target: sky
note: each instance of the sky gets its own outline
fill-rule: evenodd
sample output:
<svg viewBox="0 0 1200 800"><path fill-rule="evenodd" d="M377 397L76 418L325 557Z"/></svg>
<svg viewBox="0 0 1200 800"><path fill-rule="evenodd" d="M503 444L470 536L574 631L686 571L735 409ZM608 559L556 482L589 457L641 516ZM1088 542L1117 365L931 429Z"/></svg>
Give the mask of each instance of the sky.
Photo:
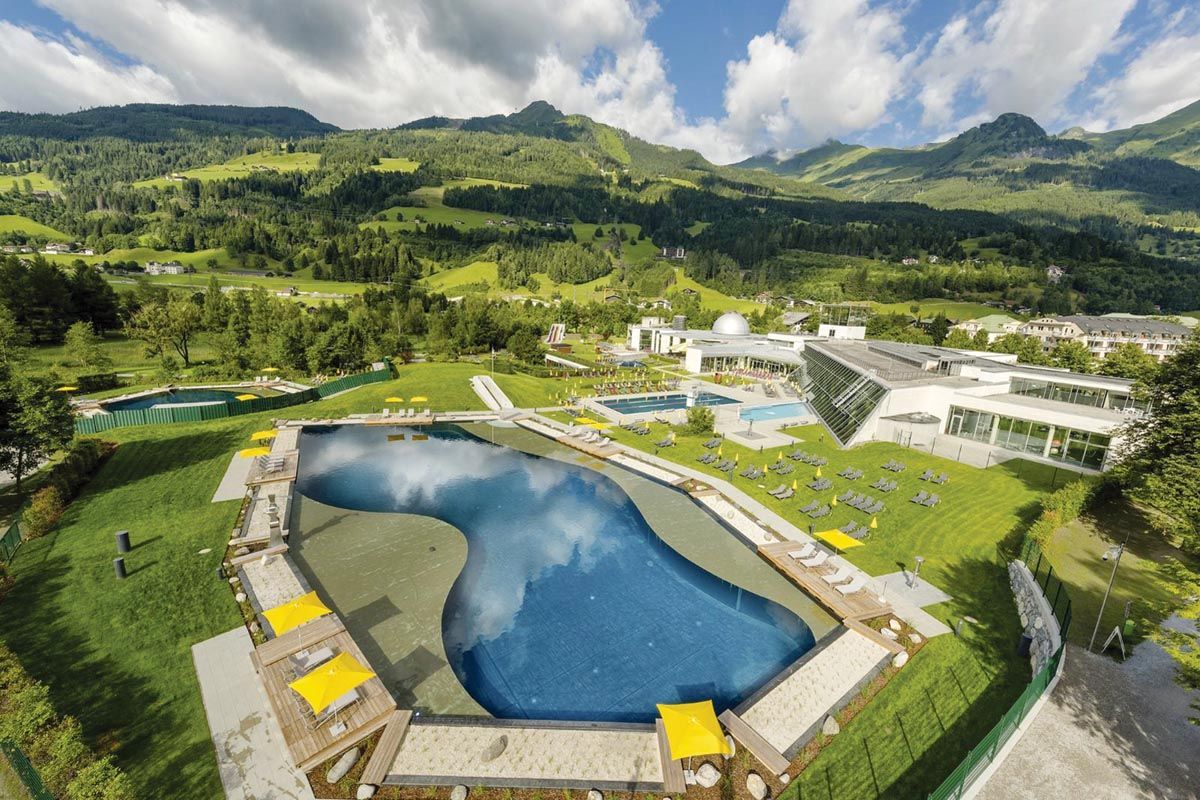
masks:
<svg viewBox="0 0 1200 800"><path fill-rule="evenodd" d="M343 128L388 127L431 114L459 117L510 112L538 99L619 127L652 142L697 149L715 163L729 163L770 149L783 156L833 138L876 146L905 146L942 140L1007 111L1028 114L1053 133L1075 126L1102 131L1156 119L1200 98L1200 0L573 0L0 0L0 106L2 110L64 112L102 105L149 102L295 106Z"/></svg>

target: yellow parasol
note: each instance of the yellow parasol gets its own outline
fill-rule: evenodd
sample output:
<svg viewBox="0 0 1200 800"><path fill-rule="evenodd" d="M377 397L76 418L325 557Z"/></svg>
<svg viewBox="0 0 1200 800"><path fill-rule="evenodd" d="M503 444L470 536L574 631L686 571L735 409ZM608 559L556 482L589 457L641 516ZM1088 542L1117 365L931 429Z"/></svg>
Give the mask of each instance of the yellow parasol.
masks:
<svg viewBox="0 0 1200 800"><path fill-rule="evenodd" d="M79 387L71 385L63 385L54 390L60 392L72 392L77 391Z"/></svg>
<svg viewBox="0 0 1200 800"><path fill-rule="evenodd" d="M277 637L312 620L333 612L317 597L316 591L311 591L286 603L264 611L263 615L271 625Z"/></svg>
<svg viewBox="0 0 1200 800"><path fill-rule="evenodd" d="M719 445L721 446L718 446L717 454L719 457L723 455L723 445Z"/></svg>
<svg viewBox="0 0 1200 800"><path fill-rule="evenodd" d="M266 367L261 370L262 372L267 373L274 373L279 372L279 369L274 367Z"/></svg>
<svg viewBox="0 0 1200 800"><path fill-rule="evenodd" d="M675 704L658 704L657 708L663 722L672 760L715 754L726 755L730 750L710 699L702 702Z"/></svg>
<svg viewBox="0 0 1200 800"><path fill-rule="evenodd" d="M793 491L797 490L798 488L798 483L797 479L794 479L791 487Z"/></svg>
<svg viewBox="0 0 1200 800"><path fill-rule="evenodd" d="M256 399L259 397L256 395L247 393L236 396L236 400L243 401Z"/></svg>
<svg viewBox="0 0 1200 800"><path fill-rule="evenodd" d="M278 432L274 429L268 429L254 432L249 438L253 441L264 441L276 438Z"/></svg>
<svg viewBox="0 0 1200 800"><path fill-rule="evenodd" d="M268 455L270 454L270 448L265 446L257 446L240 450L238 455L244 458L251 458Z"/></svg>
<svg viewBox="0 0 1200 800"><path fill-rule="evenodd" d="M384 399L384 402L391 403L403 403L405 400L401 397L395 396L391 396Z"/></svg>
<svg viewBox="0 0 1200 800"><path fill-rule="evenodd" d="M837 549L842 551L857 547L863 546L863 543L847 535L836 529L817 532L814 535Z"/></svg>
<svg viewBox="0 0 1200 800"><path fill-rule="evenodd" d="M831 499L831 506L836 507L838 504L838 500L836 496Z"/></svg>
<svg viewBox="0 0 1200 800"><path fill-rule="evenodd" d="M428 397L419 395L411 397L409 403L421 403L428 402Z"/></svg>
<svg viewBox="0 0 1200 800"><path fill-rule="evenodd" d="M816 469L815 476L817 478L821 478L822 476L822 471L820 466L819 465Z"/></svg>
<svg viewBox="0 0 1200 800"><path fill-rule="evenodd" d="M320 714L336 700L372 678L376 675L360 663L349 653L343 652L288 685L310 705L315 714Z"/></svg>
<svg viewBox="0 0 1200 800"><path fill-rule="evenodd" d="M778 451L780 452L777 452L777 461L781 461L783 457L783 455L782 451Z"/></svg>
<svg viewBox="0 0 1200 800"><path fill-rule="evenodd" d="M878 525L877 516L873 517L869 525L870 529L877 529Z"/></svg>

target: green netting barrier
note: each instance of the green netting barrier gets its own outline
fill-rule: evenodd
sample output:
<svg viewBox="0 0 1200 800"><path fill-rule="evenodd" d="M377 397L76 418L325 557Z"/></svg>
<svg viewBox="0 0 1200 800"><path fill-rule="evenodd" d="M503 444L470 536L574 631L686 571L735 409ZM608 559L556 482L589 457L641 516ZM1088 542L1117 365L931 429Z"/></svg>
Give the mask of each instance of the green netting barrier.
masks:
<svg viewBox="0 0 1200 800"><path fill-rule="evenodd" d="M1022 549L1021 558L1029 568L1060 625L1062 644L991 731L984 737L936 790L929 795L929 800L958 800L993 761L1049 686L1057 673L1062 659L1071 618L1071 602L1064 584L1055 575L1051 566L1035 540L1028 539Z"/></svg>
<svg viewBox="0 0 1200 800"><path fill-rule="evenodd" d="M36 770L16 744L6 740L0 740L0 751L4 754L15 773L33 800L54 800L54 797L44 784Z"/></svg>
<svg viewBox="0 0 1200 800"><path fill-rule="evenodd" d="M91 435L119 427L167 424L186 422L200 422L247 414L276 410L325 398L344 391L368 384L391 379L390 363L385 362L384 369L350 375L299 392L261 397L238 402L193 406L177 406L167 405L146 409L127 409L76 420L75 430L78 435Z"/></svg>
<svg viewBox="0 0 1200 800"><path fill-rule="evenodd" d="M7 563L11 561L22 542L21 529L21 516L23 511L23 507L17 513L13 521L2 536L0 536L0 560Z"/></svg>

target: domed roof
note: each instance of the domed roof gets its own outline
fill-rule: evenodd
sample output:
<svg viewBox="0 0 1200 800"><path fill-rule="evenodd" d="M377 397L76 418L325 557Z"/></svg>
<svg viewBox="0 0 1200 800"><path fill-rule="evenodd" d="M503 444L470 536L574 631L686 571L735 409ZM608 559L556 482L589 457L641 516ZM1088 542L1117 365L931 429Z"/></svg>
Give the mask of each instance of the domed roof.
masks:
<svg viewBox="0 0 1200 800"><path fill-rule="evenodd" d="M744 335L750 333L750 329L749 324L743 315L734 311L728 311L717 318L712 327L714 333L725 335Z"/></svg>

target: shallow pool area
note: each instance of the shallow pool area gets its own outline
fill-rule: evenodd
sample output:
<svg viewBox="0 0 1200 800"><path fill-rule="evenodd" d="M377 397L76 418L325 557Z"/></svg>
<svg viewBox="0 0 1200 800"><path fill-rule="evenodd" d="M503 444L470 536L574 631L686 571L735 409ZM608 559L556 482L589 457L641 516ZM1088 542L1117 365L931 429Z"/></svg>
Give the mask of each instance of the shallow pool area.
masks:
<svg viewBox="0 0 1200 800"><path fill-rule="evenodd" d="M161 405L184 404L232 403L239 402L236 397L243 392L208 388L181 388L167 390L133 397L102 402L102 407L109 411L147 409Z"/></svg>
<svg viewBox="0 0 1200 800"><path fill-rule="evenodd" d="M743 408L740 412L740 418L745 421L760 421L808 416L812 414L811 408L804 402L794 402Z"/></svg>
<svg viewBox="0 0 1200 800"><path fill-rule="evenodd" d="M361 553L360 570L341 568L324 575L317 560L310 565L332 597L340 595L333 581L380 581L379 555L394 535L396 548L412 547L413 525L386 525L389 514L424 515L450 524L464 542L467 556L441 611L441 635L445 656L462 686L487 713L508 718L645 722L655 718L655 703L712 698L719 709L732 707L815 645L812 630L792 610L709 574L662 541L624 490L610 478L585 466L485 442L456 425L426 428L427 440L388 440L398 429L373 426L307 427L302 437L298 490L303 496L328 506L382 514L366 542L355 542L347 559ZM413 614L422 582L405 575L412 588L392 593L393 602L373 602L347 619L363 618L372 630ZM445 533L420 546L441 570L458 559L441 558ZM385 653L386 660L401 666L417 660L410 649ZM336 553L335 527L322 530L322 553Z"/></svg>
<svg viewBox="0 0 1200 800"><path fill-rule="evenodd" d="M715 406L739 403L735 399L714 393L700 391L691 399L686 393L675 393L643 397L617 398L596 401L601 405L615 412L623 414L632 414L684 409L693 406Z"/></svg>

